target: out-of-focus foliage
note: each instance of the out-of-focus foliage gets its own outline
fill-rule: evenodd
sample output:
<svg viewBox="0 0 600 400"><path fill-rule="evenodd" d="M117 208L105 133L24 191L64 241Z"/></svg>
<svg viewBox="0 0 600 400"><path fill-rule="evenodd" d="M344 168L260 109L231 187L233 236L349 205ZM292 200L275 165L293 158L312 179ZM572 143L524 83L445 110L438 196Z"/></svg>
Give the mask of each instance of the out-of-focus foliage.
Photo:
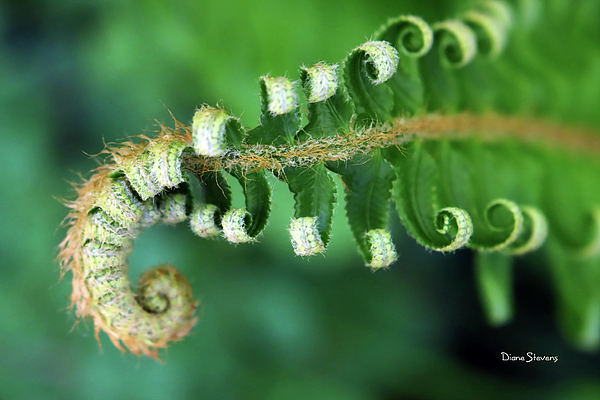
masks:
<svg viewBox="0 0 600 400"><path fill-rule="evenodd" d="M598 356L575 352L564 343L553 323L553 296L542 260L532 257L517 261L515 270L518 307L514 323L499 329L489 328L477 301L471 252L462 251L453 256L430 254L414 246L396 220L391 221L401 260L392 269L372 275L357 255L341 209L336 209L327 258L294 259L286 232L294 201L283 183L272 182L276 187L270 226L257 245L234 247L226 243L200 240L183 227L151 228L138 239L130 268L134 281L144 266L167 262L177 265L191 281L201 302L202 318L189 340L172 346L164 357L166 364L122 354L108 344L99 353L91 327L81 323L71 330L75 317L65 309L70 285L57 283L58 266L52 261L63 232L52 234L67 210L54 198L70 191L65 175L78 182L76 171L88 171L97 164L80 151L92 154L102 150L106 142L154 128L153 119L170 123L166 105L184 123L198 105L218 102L241 117L245 125L254 126L259 118L257 77L265 74L294 76L297 65L339 60L389 17L411 12L433 22L454 13L454 2L416 1L386 2L331 1L327 2L176 2L9 2L0 4L0 104L3 201L0 207L2 226L0 290L0 398L81 398L324 399L472 399L551 398L592 399L600 396ZM501 351L521 356L530 351L540 355L559 355L558 363L501 362ZM577 56L577 44L564 49Z"/></svg>

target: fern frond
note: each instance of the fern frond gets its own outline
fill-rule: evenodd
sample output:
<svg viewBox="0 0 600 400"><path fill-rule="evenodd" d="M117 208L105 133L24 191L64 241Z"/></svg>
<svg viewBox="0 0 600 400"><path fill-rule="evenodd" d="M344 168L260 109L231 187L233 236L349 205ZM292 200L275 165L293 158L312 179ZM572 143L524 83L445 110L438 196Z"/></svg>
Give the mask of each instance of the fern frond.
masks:
<svg viewBox="0 0 600 400"><path fill-rule="evenodd" d="M507 323L513 315L511 272L513 257L540 250L547 253L557 289L560 321L568 337L579 347L592 350L600 345L600 152L600 115L595 108L600 102L600 42L588 32L596 32L600 6L586 3L587 16L576 12L582 5L575 2L566 14L540 2L536 8L513 7L502 1L486 0L450 19L429 24L417 16L399 16L378 29L373 39L357 47L338 65L321 63L301 68L299 83L284 77L261 76L261 125L249 130L224 110L205 106L195 112L191 128L179 123L174 131L164 126L159 136L107 150L113 158L79 189L68 218L71 225L58 256L64 272L73 271L73 301L79 317L93 317L97 331L104 330L119 348L122 341L131 351L157 357L159 348L183 337L194 324L195 303L188 282L171 267L160 267L142 275L139 295L132 294L127 276L127 263L136 235L156 222L177 223L189 218L192 230L201 237L223 236L232 243L254 242L266 226L271 212L271 189L266 178L268 173L287 183L296 203L289 231L293 248L297 255L307 256L323 252L329 242L336 191L332 175L337 174L344 184L347 220L366 264L376 270L391 265L398 256L387 226L391 198L406 229L421 245L443 253L469 247L476 250L477 282L489 321L496 325ZM232 209L227 174L239 181L244 191L246 209ZM202 199L193 199L187 183L196 177L202 188ZM308 124L302 127L301 92L308 103ZM588 49L585 54L574 53L573 42ZM577 17L577 30L569 22Z"/></svg>

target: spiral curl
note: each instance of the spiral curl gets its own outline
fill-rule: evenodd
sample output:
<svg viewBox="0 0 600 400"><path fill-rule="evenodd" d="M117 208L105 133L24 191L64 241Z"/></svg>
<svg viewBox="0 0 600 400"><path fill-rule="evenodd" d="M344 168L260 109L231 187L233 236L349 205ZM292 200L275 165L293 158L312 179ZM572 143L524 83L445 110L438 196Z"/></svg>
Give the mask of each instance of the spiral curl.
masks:
<svg viewBox="0 0 600 400"><path fill-rule="evenodd" d="M70 227L58 253L63 273L73 272L72 304L79 318L92 317L97 336L102 329L119 349L158 358L160 349L186 336L198 320L194 315L199 303L193 298L192 289L186 278L170 265L154 267L141 275L136 295L131 289L128 274L128 259L133 250L135 239L144 229L159 223L176 224L188 219L193 232L202 237L222 236L232 243L255 242L267 222L270 210L270 187L263 174L264 169L272 170L284 181L286 168L305 168L298 175L320 164L319 184L333 194L325 199L306 196L309 200L324 204L309 204L305 213L292 220L289 230L293 249L297 255L308 256L324 252L330 232L330 214L336 191L329 186L329 173L335 170L332 162L343 161L361 173L367 162L359 163L360 156L399 145L413 133L402 129L406 120L390 119L397 106L382 105L373 99L380 96L391 102L403 100L391 89L420 83L419 79L395 80L400 60L412 60L404 70L416 69L417 60L435 48L444 67L450 70L464 68L478 53L496 58L505 47L512 19L509 9L497 1L488 1L479 9L463 14L461 20L444 21L430 26L417 16L403 16L391 21L379 36L391 39L369 41L352 51L341 67L320 63L300 69L302 85L311 112L309 125L300 128L300 100L294 82L285 77L260 77L263 107L262 125L248 132L223 109L203 106L194 113L191 129L179 123L175 131L164 127L156 139L143 138L141 143L128 142L107 151L114 161L97 169L92 177L76 189L78 198L73 202L66 222ZM432 208L437 212L416 222L429 225L423 232L433 232L435 241L427 245L434 250L445 252L470 246L484 251L518 255L537 250L548 236L548 222L540 209L497 198L482 211L489 230L503 236L500 242L481 246L474 242L474 224L467 210L453 206ZM222 198L210 192L203 201L194 201L189 187L190 173L201 179L206 173L228 172L242 183L246 198L246 209L231 208L228 191L221 188ZM388 229L369 226L368 222L356 229L368 250L364 261L374 270L388 267L398 256ZM499 208L508 210L512 218L509 228L496 226L491 215ZM581 257L595 257L600 250L599 233L582 252ZM381 198L369 198L386 206L390 197L389 185L381 185ZM378 174L391 168L388 159L379 158L382 167L374 172L374 180L381 178ZM314 188L303 188L300 177L293 188L296 194L305 194ZM600 214L597 209L593 213L595 232L600 232Z"/></svg>
<svg viewBox="0 0 600 400"><path fill-rule="evenodd" d="M131 188L130 183L115 164L100 167L92 177L77 189L79 198L69 205L72 209L66 220L70 226L65 239L61 244L59 256L63 276L68 270L73 272L73 289L71 300L79 318L92 317L97 339L100 344L99 331L105 331L115 346L124 351L123 345L134 354L142 354L159 359L159 349L167 347L169 342L182 340L198 320L193 316L198 305L192 294L192 289L187 279L171 266L164 265L150 269L140 277L138 295L131 290L128 274L128 259L132 252L134 239L146 228L157 223L177 223L186 218L188 199L185 194L178 190L165 191L149 201L140 201L140 195ZM136 158L142 154L147 146L129 144L128 148Z"/></svg>

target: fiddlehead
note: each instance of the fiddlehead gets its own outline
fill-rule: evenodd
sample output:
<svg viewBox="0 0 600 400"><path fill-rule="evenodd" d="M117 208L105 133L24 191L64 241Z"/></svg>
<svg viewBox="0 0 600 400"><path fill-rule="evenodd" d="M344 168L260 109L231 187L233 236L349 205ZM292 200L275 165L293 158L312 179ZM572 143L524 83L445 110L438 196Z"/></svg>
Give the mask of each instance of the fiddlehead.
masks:
<svg viewBox="0 0 600 400"><path fill-rule="evenodd" d="M133 241L142 230L157 223L176 223L185 219L189 204L189 196L185 189L171 189L152 199L143 201L120 172L102 166L91 179L78 190L79 198L71 204L72 210L69 216L70 229L61 246L60 256L64 273L71 269L73 273L73 292L71 299L79 317L93 317L97 336L101 330L105 331L116 346L122 350L121 342L136 355L141 353L157 358L159 348L166 347L169 341L177 341L187 334L197 320L193 316L198 304L193 298L191 287L187 279L171 266L165 265L150 269L140 277L137 296L131 289L128 274L128 259L133 249Z"/></svg>
<svg viewBox="0 0 600 400"><path fill-rule="evenodd" d="M347 220L365 264L375 270L390 266L398 257L388 226L391 199L408 233L420 244L435 251L450 252L468 246L476 251L476 280L489 321L496 326L508 322L513 313L511 281L512 258L541 249L552 255L551 264L559 295L560 317L570 338L583 347L592 348L600 343L600 281L595 271L600 261L600 189L598 185L600 140L596 131L557 126L538 118L544 116L569 117L575 102L585 111L588 103L599 100L596 92L582 100L573 94L570 102L554 98L568 96L571 90L565 83L570 69L558 53L539 46L539 30L547 32L547 26L499 1L485 1L451 19L431 24L416 16L400 16L387 22L370 40L352 51L340 65L321 63L301 68L298 83L286 77L261 76L261 123L249 131L223 109L203 106L193 115L191 128L177 122L175 131L164 127L159 137L126 144L107 150L113 159L80 188L69 217L71 226L58 254L64 271L73 271L73 301L79 317L93 317L97 331L104 330L118 347L122 341L131 351L157 357L157 349L183 337L194 324L195 303L186 280L171 267L160 267L142 275L138 296L130 291L126 264L135 238L143 229L157 223L178 223L189 218L192 231L203 238L221 236L233 243L255 242L267 224L271 210L271 187L267 179L269 172L286 184L294 196L294 214L288 231L295 254L309 256L324 252L329 242L336 194L335 175L342 179ZM245 208L233 208L227 175L239 181L245 195ZM201 188L200 198L193 199L188 183L193 174ZM308 124L302 126L302 91L306 99ZM577 76L597 77L593 63ZM600 126L595 115L581 111L591 125ZM569 274L568 263L576 265L577 274ZM586 290L576 291L583 280Z"/></svg>

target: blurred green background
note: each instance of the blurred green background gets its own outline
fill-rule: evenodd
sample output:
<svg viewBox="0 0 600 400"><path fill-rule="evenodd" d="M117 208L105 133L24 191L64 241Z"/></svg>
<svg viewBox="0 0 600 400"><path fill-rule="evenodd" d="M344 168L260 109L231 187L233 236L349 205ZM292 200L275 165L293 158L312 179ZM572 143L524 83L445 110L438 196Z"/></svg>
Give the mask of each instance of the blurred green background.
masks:
<svg viewBox="0 0 600 400"><path fill-rule="evenodd" d="M325 256L305 260L294 256L286 230L293 209L292 197L284 184L272 181L275 191L273 217L259 244L238 246L196 238L186 226L152 228L140 235L130 264L133 282L145 267L165 262L174 263L190 280L201 303L202 318L190 337L163 352L164 363L119 352L102 333L103 351L98 348L90 322L77 324L69 309L70 274L60 283L55 255L66 230L58 227L68 210L58 199L72 196L71 184L98 164L90 155L100 152L106 143L157 129L155 120L172 125L167 108L180 120L188 124L197 105L218 103L240 117L247 128L257 125L259 112L258 77L267 73L296 79L298 66L322 61L336 62L369 37L387 18L406 13L421 15L431 22L453 14L455 3L435 1L344 0L287 2L274 0L168 1L17 0L0 2L0 109L2 169L0 303L0 399L387 399L600 399L600 362L597 354L584 354L571 349L559 335L555 325L552 289L539 254L516 262L516 319L506 327L494 329L486 325L473 282L472 254L467 249L450 256L425 252L407 236L395 215L391 226L401 258L390 270L372 273L364 266L346 226L342 204L337 205L332 242ZM558 363L501 362L501 351L521 356L530 351L540 355L558 355Z"/></svg>

